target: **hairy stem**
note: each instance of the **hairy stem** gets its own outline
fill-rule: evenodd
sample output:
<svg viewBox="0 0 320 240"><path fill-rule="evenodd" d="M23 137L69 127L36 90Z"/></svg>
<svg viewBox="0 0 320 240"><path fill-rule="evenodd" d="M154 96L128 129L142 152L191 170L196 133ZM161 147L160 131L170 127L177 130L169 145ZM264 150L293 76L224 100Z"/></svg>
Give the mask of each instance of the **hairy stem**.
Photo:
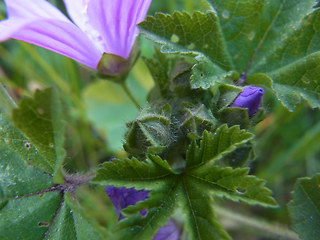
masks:
<svg viewBox="0 0 320 240"><path fill-rule="evenodd" d="M264 222L263 220L251 217L245 216L242 215L226 209L224 208L219 207L215 207L215 212L222 218L224 218L240 226L240 225L244 225L261 230L265 233L268 233L275 236L278 236L285 239L292 240L301 240L296 233L295 233L287 228L276 225Z"/></svg>
<svg viewBox="0 0 320 240"><path fill-rule="evenodd" d="M141 108L139 104L132 94L128 87L127 86L124 81L120 83L121 86L127 95L137 108L140 110Z"/></svg>

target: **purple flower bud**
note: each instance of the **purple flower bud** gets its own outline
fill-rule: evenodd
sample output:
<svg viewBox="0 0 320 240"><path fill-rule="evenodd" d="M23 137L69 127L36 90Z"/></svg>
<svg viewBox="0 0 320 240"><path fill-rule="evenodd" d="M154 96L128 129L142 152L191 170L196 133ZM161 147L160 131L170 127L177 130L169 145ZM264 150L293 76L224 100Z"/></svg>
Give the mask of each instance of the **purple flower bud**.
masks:
<svg viewBox="0 0 320 240"><path fill-rule="evenodd" d="M137 202L142 201L148 198L149 191L143 190L136 190L133 188L129 188L121 187L123 188L118 188L111 186L107 186L105 190L110 199L113 204L114 210L119 218L119 220L123 219L125 217L121 214L121 210L129 206L130 205L135 205ZM143 216L147 214L147 210L141 210L140 212Z"/></svg>
<svg viewBox="0 0 320 240"><path fill-rule="evenodd" d="M255 87L246 87L235 99L231 105L231 107L247 108L249 117L256 113L259 108L261 104L262 98L264 94L264 90L263 88Z"/></svg>

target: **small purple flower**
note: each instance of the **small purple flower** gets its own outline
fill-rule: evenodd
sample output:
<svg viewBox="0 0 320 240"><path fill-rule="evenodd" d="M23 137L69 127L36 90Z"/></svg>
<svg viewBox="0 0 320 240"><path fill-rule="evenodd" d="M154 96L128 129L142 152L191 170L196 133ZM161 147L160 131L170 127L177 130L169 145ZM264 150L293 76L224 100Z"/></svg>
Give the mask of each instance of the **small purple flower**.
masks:
<svg viewBox="0 0 320 240"><path fill-rule="evenodd" d="M137 202L142 201L149 198L149 191L143 190L136 190L133 188L129 188L121 187L123 188L118 188L111 186L107 186L105 190L113 204L114 209L116 213L120 220L125 217L121 214L121 210L131 205L135 205ZM153 240L178 240L180 237L180 229L178 228L173 220L169 220L165 226L159 228L158 233L154 236ZM142 216L145 216L148 212L145 210L140 211Z"/></svg>
<svg viewBox="0 0 320 240"><path fill-rule="evenodd" d="M263 88L255 87L246 87L235 99L231 105L231 107L247 108L249 117L250 117L257 112L257 111L261 105L262 99L264 94L264 90Z"/></svg>
<svg viewBox="0 0 320 240"><path fill-rule="evenodd" d="M124 59L128 58L139 31L136 25L144 19L152 0L64 0L67 11L73 22L72 22L54 6L45 0L5 0L8 11L8 18L0 22L0 41L4 41L11 38L27 42L50 50L66 56L92 68L96 69L103 53L113 54L119 56Z"/></svg>
<svg viewBox="0 0 320 240"><path fill-rule="evenodd" d="M165 226L159 228L159 229L157 233L154 237L153 240L178 240L180 237L181 232L179 228L178 228L176 224L173 220L169 220Z"/></svg>
<svg viewBox="0 0 320 240"><path fill-rule="evenodd" d="M149 198L149 191L141 190L136 190L133 188L129 188L121 187L123 188L118 188L111 186L107 186L105 190L108 196L113 204L114 210L118 217L119 217L119 221L125 217L121 214L121 210L129 206L130 205L136 205L137 202L142 201L148 198ZM146 216L147 212L146 210L143 210L140 212L142 216Z"/></svg>

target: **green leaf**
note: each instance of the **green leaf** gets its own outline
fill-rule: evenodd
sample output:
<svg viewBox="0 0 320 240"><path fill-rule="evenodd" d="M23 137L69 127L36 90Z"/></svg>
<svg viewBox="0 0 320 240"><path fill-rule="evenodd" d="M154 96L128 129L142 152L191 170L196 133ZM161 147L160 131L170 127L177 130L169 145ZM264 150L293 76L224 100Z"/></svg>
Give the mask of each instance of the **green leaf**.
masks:
<svg viewBox="0 0 320 240"><path fill-rule="evenodd" d="M278 99L292 112L304 98L313 108L320 106L319 95L320 92L319 81L320 72L318 63L320 46L319 42L320 36L320 10L313 11L315 0L298 1L300 0L286 1L271 0L261 1L256 0L252 1L245 0L237 1L233 0L227 1L217 0L219 1L208 0L217 11L220 19L222 31L227 42L228 49L239 72L245 71L249 75L255 73L265 73L272 78L274 90ZM236 36L240 31L241 35Z"/></svg>
<svg viewBox="0 0 320 240"><path fill-rule="evenodd" d="M0 147L0 212L0 239L35 239L44 239L46 233L46 239L106 239L106 232L92 219L87 216L82 209L73 202L67 194L64 203L59 210L61 199L61 193L58 191L44 192L55 186L54 185L52 176L31 165L26 165L21 155L3 144ZM48 230L48 228L54 219L53 225ZM54 217L57 211L59 211L58 216ZM36 193L42 191L42 194Z"/></svg>
<svg viewBox="0 0 320 240"><path fill-rule="evenodd" d="M275 200L272 198L270 190L264 186L265 180L260 179L252 175L248 175L249 168L239 168L233 169L230 167L224 168L220 168L213 165L210 166L206 165L199 167L188 172L188 174L194 181L200 181L200 185L202 184L207 185L207 192L210 188L215 195L222 196L234 201L242 201L249 204L256 204L268 207L276 207L278 206Z"/></svg>
<svg viewBox="0 0 320 240"><path fill-rule="evenodd" d="M63 162L65 154L63 147L64 139L64 124L62 120L61 108L56 93L53 89L47 89L42 91L36 91L34 98L25 98L19 103L19 107L13 110L12 116L12 120L15 126L28 138L28 142L24 144L26 148L35 147L38 152L53 170L43 169L50 173L54 173L54 175L58 173ZM35 165L41 167L37 160L31 160L30 162Z"/></svg>
<svg viewBox="0 0 320 240"><path fill-rule="evenodd" d="M11 112L16 106L10 100L9 95L1 95L2 99L0 102L0 146L7 147L17 153L23 161L28 164L32 164L49 173L53 173L53 169L42 155L38 151L36 147L30 143L29 139L23 135L23 133L16 128L8 119Z"/></svg>
<svg viewBox="0 0 320 240"><path fill-rule="evenodd" d="M93 182L106 185L122 186L144 188L149 189L161 183L168 177L173 173L171 169L169 169L169 165L158 157L150 155L148 162L143 162L136 159L127 159L123 160L115 159L111 162L105 162L102 166L98 171L97 176L91 181Z"/></svg>
<svg viewBox="0 0 320 240"><path fill-rule="evenodd" d="M161 52L166 53L178 53L186 55L194 56L198 63L193 68L192 87L197 88L201 87L208 88L212 83L229 81L225 79L229 74L229 70L233 69L233 65L225 45L225 42L221 33L217 16L214 11L207 11L207 13L203 13L196 11L191 15L185 12L174 12L173 15L169 15L161 13L157 13L154 17L148 17L145 21L140 24L141 31L149 38L162 45Z"/></svg>
<svg viewBox="0 0 320 240"><path fill-rule="evenodd" d="M218 19L216 14L213 10L206 13L202 13L197 11L191 15L186 12L182 13L178 12L174 12L173 15L158 13L153 17L147 17L146 20L139 25L142 32L147 35L147 37L162 45L161 50L164 53L180 53L190 55L203 55L219 66L220 68L228 70L231 69L232 65L225 46L222 35L219 28Z"/></svg>
<svg viewBox="0 0 320 240"><path fill-rule="evenodd" d="M272 87L275 94L285 107L292 111L304 100L313 108L320 107L320 89L319 85L320 73L319 67L320 41L320 8L313 8L316 0L308 0L304 1L296 0L289 1L281 0L207 0L213 7L205 13L196 12L192 15L176 12L171 15L157 14L153 17L149 17L140 26L143 33L149 38L162 45L161 51L165 53L178 53L193 56L197 62L193 67L193 74L190 79L192 88L208 88L214 85L223 83L232 85L239 80L239 74L242 74L241 82L245 79L245 83L261 84L262 79L267 86ZM271 78L271 82L265 78L258 74L266 74L266 78ZM253 80L256 76L259 80Z"/></svg>
<svg viewBox="0 0 320 240"><path fill-rule="evenodd" d="M19 152L16 152L4 144L0 144L0 201L0 239L41 239L44 234L47 231L47 227L40 227L39 222L50 223L59 205L60 199L59 194L55 192L47 193L43 195L38 195L20 198L17 197L47 189L53 186L53 182L51 176L32 166L25 164L23 159Z"/></svg>
<svg viewBox="0 0 320 240"><path fill-rule="evenodd" d="M310 106L310 107L315 108L320 106L320 83L319 79L320 73L320 68L319 64L320 58L320 51L319 53L313 54L286 66L274 71L270 72L269 75L273 80L273 88L276 93L277 97L289 111L293 112L296 106L302 102L302 99L305 99Z"/></svg>
<svg viewBox="0 0 320 240"><path fill-rule="evenodd" d="M57 217L54 217L59 210L62 195L59 190L54 190L55 182L52 176L53 168L45 159L45 152L43 156L35 146L37 142L37 135L31 134L33 142L25 136L7 120L9 112L16 106L10 101L5 100L9 98L3 98L0 104L0 176L0 239L44 239L46 232L51 233L46 237L54 235L54 239L87 239L106 239L105 234L93 220L85 220L85 215L81 209L72 204L71 200L66 200L61 209ZM55 226L67 226L69 222L68 218L59 216L65 212L67 202L69 207L73 212L72 219L74 219L73 228L67 228L67 234L59 235L59 228L52 226L47 230L53 220ZM42 106L41 101L46 101L42 98L40 102L29 99L23 100L23 104L30 102L32 106L28 106L26 110L32 111L33 108ZM51 90L46 90L43 92L38 92L38 97L50 97ZM35 118L34 122L45 125L44 121L55 121L48 118L39 119ZM15 113L20 114L23 109L14 109ZM28 115L23 120L31 121ZM48 137L53 136L49 134L44 135ZM2 97L9 97L4 95L0 93ZM49 108L44 108L46 112ZM29 134L30 129L26 129ZM23 129L26 126L22 124Z"/></svg>
<svg viewBox="0 0 320 240"><path fill-rule="evenodd" d="M240 130L239 126L234 126L228 129L227 125L222 125L215 133L211 133L204 131L202 139L199 146L194 141L190 146L187 152L187 168L193 168L198 167L205 164L209 162L214 162L220 159L224 156L236 149L240 145L244 144L254 137L252 134L244 130Z"/></svg>
<svg viewBox="0 0 320 240"><path fill-rule="evenodd" d="M298 180L295 187L294 191L292 194L293 199L289 202L288 206L293 225L293 229L298 233L300 238L305 239L311 240L315 240L319 239L320 233L320 176L319 174L311 178L303 178Z"/></svg>
<svg viewBox="0 0 320 240"><path fill-rule="evenodd" d="M194 179L186 177L182 180L181 193L179 196L181 203L183 209L186 214L187 221L186 222L186 228L190 235L190 239L231 239L227 233L223 229L220 223L215 219L215 215L212 208L213 202L212 196L206 187L202 185L200 185L193 181Z"/></svg>
<svg viewBox="0 0 320 240"><path fill-rule="evenodd" d="M260 27L260 19L263 14L263 9L265 0L227 0L229 1L221 0L208 0L216 11L219 18L220 28L226 42L227 48L237 71L242 74L251 57L259 41L257 34Z"/></svg>
<svg viewBox="0 0 320 240"><path fill-rule="evenodd" d="M108 236L106 232L99 226L95 220L89 217L85 214L84 210L75 204L68 192L65 196L65 200L55 219L53 224L50 228L46 235L45 239L53 239L57 240L61 239L73 239L78 240L95 239L100 240L107 239Z"/></svg>
<svg viewBox="0 0 320 240"><path fill-rule="evenodd" d="M166 161L162 160L159 156L149 155L147 161L143 162L136 159L115 160L103 164L93 182L104 185L113 185L117 187L133 187L140 189L152 190L148 199L122 210L126 218L118 223L117 233L120 239L132 239L139 240L151 238L157 231L159 227L164 225L170 218L177 206L181 207L183 212L186 216L186 227L190 239L231 239L216 219L213 208L213 197L225 197L234 201L240 201L251 204L257 204L267 207L274 207L278 205L271 196L271 191L264 186L265 181L254 176L248 175L249 168L222 168L214 164L216 160L220 159L236 150L254 136L236 126L229 128L224 124L217 130L216 134L205 131L199 145L194 141L189 147L187 155L187 167L178 173L174 172ZM143 218L139 212L147 208L148 214Z"/></svg>

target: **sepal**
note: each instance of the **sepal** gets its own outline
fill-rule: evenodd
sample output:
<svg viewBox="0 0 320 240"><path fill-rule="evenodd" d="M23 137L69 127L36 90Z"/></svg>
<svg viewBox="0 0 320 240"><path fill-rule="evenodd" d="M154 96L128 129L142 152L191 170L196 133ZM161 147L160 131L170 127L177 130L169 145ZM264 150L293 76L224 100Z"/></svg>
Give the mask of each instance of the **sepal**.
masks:
<svg viewBox="0 0 320 240"><path fill-rule="evenodd" d="M124 82L128 74L133 66L137 60L139 56L140 52L137 41L136 41L130 53L129 58L125 59L120 56L112 54L107 53L103 53L103 54L97 66L98 74L100 77L118 83Z"/></svg>
<svg viewBox="0 0 320 240"><path fill-rule="evenodd" d="M129 153L136 156L143 156L147 153L158 154L168 147L173 140L174 136L172 136L171 125L171 110L168 104L159 109L161 110L154 111L149 108L143 110L137 118L133 121L127 124L128 130L126 137L126 142L124 145L124 149Z"/></svg>

